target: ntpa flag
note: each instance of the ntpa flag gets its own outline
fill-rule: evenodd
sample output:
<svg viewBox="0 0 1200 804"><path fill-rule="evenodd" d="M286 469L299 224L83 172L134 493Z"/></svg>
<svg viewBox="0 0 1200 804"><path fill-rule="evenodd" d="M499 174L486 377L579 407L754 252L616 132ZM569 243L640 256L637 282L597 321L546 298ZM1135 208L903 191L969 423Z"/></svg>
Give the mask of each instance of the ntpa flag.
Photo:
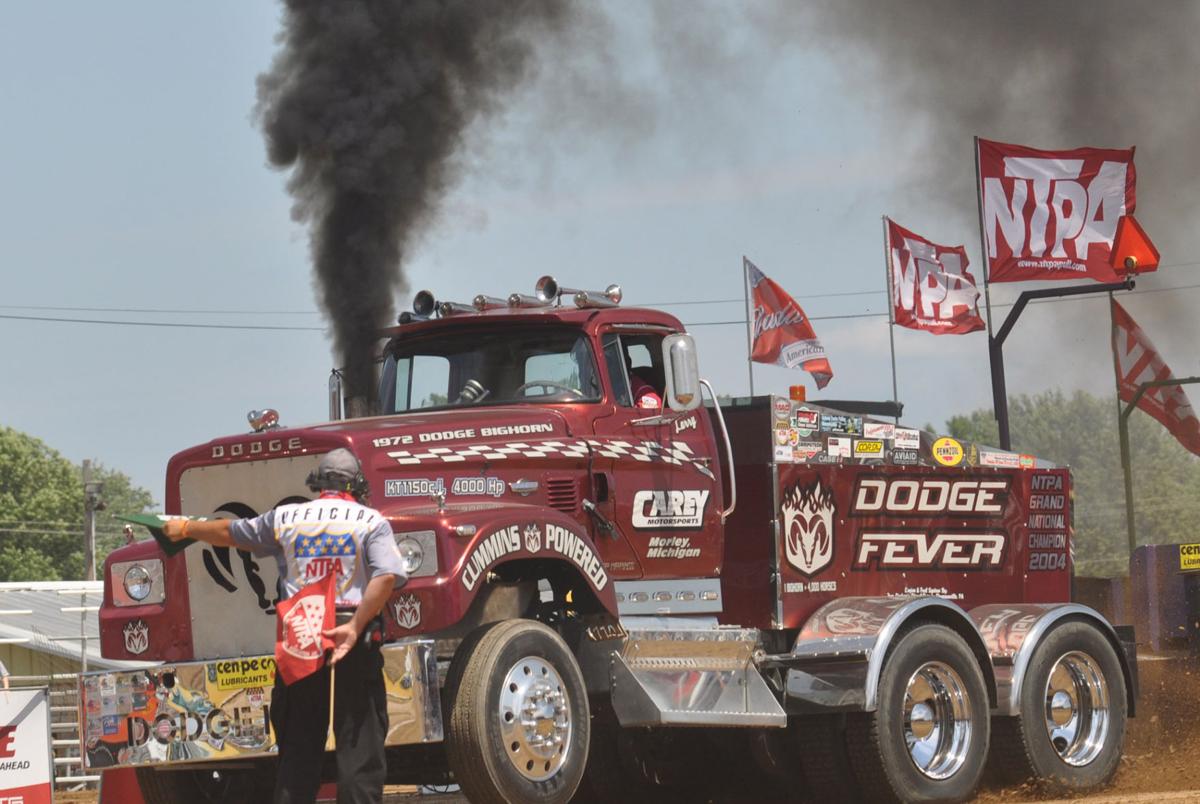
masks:
<svg viewBox="0 0 1200 804"><path fill-rule="evenodd" d="M981 186L982 222L988 250L988 277L991 282L1092 279L1103 282L1120 281L1109 262L1119 218L1134 212L1136 175L1133 161L1134 149L1079 148L1062 151L1048 151L979 139L977 143Z"/></svg>
<svg viewBox="0 0 1200 804"><path fill-rule="evenodd" d="M788 368L801 368L812 375L819 389L824 388L832 378L833 374L823 348L816 336L807 317L795 300L778 285L767 277L750 261L744 257L744 266L748 274L753 296L753 330L751 360L758 362L779 365Z"/></svg>
<svg viewBox="0 0 1200 804"><path fill-rule="evenodd" d="M1115 299L1111 301L1113 350L1120 398L1130 403L1141 384L1149 381L1173 379L1173 374L1142 329ZM1138 402L1138 407L1159 421L1186 449L1200 456L1200 423L1182 386L1161 386L1148 389Z"/></svg>
<svg viewBox="0 0 1200 804"><path fill-rule="evenodd" d="M303 588L295 595L277 604L277 636L275 648L276 670L285 682L290 685L320 669L325 663L326 651L334 647L333 639L323 636L323 631L335 628L335 589L336 573L331 572L319 580Z"/></svg>
<svg viewBox="0 0 1200 804"><path fill-rule="evenodd" d="M974 280L967 269L968 261L964 246L947 246L936 244L900 226L889 218L887 222L891 294L895 324L936 334L964 334L984 329L984 323L978 314L978 293Z"/></svg>

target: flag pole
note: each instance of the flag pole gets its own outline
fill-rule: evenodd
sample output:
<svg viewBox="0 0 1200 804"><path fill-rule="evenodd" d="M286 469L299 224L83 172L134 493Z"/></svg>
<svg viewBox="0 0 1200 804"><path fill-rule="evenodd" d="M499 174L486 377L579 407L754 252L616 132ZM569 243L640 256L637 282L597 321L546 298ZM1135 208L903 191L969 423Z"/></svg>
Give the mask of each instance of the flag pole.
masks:
<svg viewBox="0 0 1200 804"><path fill-rule="evenodd" d="M992 315L990 301L989 264L983 210L983 191L981 177L979 138L976 134L974 138L974 151L977 193L977 203L980 237L982 268L985 302L987 329L990 343L992 336Z"/></svg>
<svg viewBox="0 0 1200 804"><path fill-rule="evenodd" d="M753 346L752 330L753 326L753 318L751 305L748 264L747 258L743 255L743 287L747 318L747 360L749 380L750 396L754 397L753 358L752 360Z"/></svg>
<svg viewBox="0 0 1200 804"><path fill-rule="evenodd" d="M330 671L329 702L327 739L325 748L328 751L336 750L336 740L334 726L334 711L335 680L336 664L331 663L329 667Z"/></svg>
<svg viewBox="0 0 1200 804"><path fill-rule="evenodd" d="M998 342L993 333L992 313L990 301L990 267L984 216L984 192L982 186L979 137L975 135L974 141L977 199L983 279L988 339L989 362L993 396L993 414L997 424L1000 444L1000 448L1007 450L1011 448L1009 429L1006 385L1002 351L1003 337Z"/></svg>
<svg viewBox="0 0 1200 804"><path fill-rule="evenodd" d="M889 338L891 357L891 366L893 393L893 402L898 404L898 396L896 362L894 342L894 303L892 279L890 236L888 224L888 216L882 216L884 239L884 252L885 278L888 300L888 314ZM895 411L895 423L899 425L899 411L898 406Z"/></svg>

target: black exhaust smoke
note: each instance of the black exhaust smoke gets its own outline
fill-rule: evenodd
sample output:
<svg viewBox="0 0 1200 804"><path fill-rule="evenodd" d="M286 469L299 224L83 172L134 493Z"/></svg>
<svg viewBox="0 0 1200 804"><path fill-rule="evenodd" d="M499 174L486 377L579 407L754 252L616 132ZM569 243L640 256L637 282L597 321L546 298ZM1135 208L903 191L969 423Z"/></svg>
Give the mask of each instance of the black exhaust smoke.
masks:
<svg viewBox="0 0 1200 804"><path fill-rule="evenodd" d="M332 326L335 350L344 370L347 397L373 397L374 360L379 328L393 322L393 299L407 288L403 268L415 241L435 217L440 201L459 175L456 157L470 123L494 110L502 93L518 84L529 67L534 35L566 27L570 13L562 0L491 2L484 0L344 0L334 3L286 0L279 51L268 73L259 76L256 114L264 130L270 164L291 170L287 187L294 200L292 216L308 226L318 296Z"/></svg>

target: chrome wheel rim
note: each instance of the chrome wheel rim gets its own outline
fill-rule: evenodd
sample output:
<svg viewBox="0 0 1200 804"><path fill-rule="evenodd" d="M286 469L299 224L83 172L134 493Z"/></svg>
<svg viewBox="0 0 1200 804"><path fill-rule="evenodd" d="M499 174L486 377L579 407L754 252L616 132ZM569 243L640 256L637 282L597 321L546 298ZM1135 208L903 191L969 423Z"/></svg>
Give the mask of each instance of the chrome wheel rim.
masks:
<svg viewBox="0 0 1200 804"><path fill-rule="evenodd" d="M543 659L531 656L519 660L505 673L497 713L506 756L521 775L533 781L542 781L553 776L562 766L569 748L573 730L570 715L570 700L561 677L555 668Z"/></svg>
<svg viewBox="0 0 1200 804"><path fill-rule="evenodd" d="M956 671L942 662L927 662L917 669L908 681L904 699L904 737L910 758L917 769L924 775L935 780L947 779L963 767L967 759L972 740L972 702L962 679Z"/></svg>
<svg viewBox="0 0 1200 804"><path fill-rule="evenodd" d="M1095 760L1103 749L1110 727L1110 699L1107 681L1097 662L1088 654L1076 650L1061 656L1051 669L1045 689L1045 725L1050 742L1059 756L1066 764L1077 767L1085 765Z"/></svg>

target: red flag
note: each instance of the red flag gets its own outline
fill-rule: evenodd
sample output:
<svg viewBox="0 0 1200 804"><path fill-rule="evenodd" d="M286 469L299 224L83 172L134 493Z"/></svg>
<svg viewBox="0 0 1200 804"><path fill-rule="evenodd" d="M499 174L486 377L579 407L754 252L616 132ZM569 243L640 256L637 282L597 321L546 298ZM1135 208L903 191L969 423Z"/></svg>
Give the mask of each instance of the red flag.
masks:
<svg viewBox="0 0 1200 804"><path fill-rule="evenodd" d="M978 144L982 222L988 249L988 279L993 282L1091 279L1104 282L1120 281L1109 262L1119 218L1134 211L1136 174L1133 161L1134 149L1079 148L1065 151L1048 151L979 139Z"/></svg>
<svg viewBox="0 0 1200 804"><path fill-rule="evenodd" d="M287 684L291 684L319 670L325 663L326 651L334 647L334 641L321 633L335 627L335 589L336 573L331 572L319 580L305 587L293 596L277 604L277 636L275 648L276 670Z"/></svg>
<svg viewBox="0 0 1200 804"><path fill-rule="evenodd" d="M1173 379L1173 374L1142 329L1114 299L1111 304L1113 330L1112 335L1115 366L1120 398L1126 402L1131 401L1142 383L1150 381ZM1186 449L1200 456L1200 423L1182 386L1163 386L1148 389L1138 402L1138 407L1159 421Z"/></svg>
<svg viewBox="0 0 1200 804"><path fill-rule="evenodd" d="M938 245L902 227L888 218L889 262L895 324L936 334L964 334L984 329L984 323L978 313L978 292L973 278L967 270L968 261L964 246Z"/></svg>
<svg viewBox="0 0 1200 804"><path fill-rule="evenodd" d="M773 281L768 278L750 261L744 257L744 266L748 273L753 295L754 310L751 360L793 368L800 367L812 375L819 389L824 388L832 378L833 374L823 348L816 336L807 317L795 300Z"/></svg>

